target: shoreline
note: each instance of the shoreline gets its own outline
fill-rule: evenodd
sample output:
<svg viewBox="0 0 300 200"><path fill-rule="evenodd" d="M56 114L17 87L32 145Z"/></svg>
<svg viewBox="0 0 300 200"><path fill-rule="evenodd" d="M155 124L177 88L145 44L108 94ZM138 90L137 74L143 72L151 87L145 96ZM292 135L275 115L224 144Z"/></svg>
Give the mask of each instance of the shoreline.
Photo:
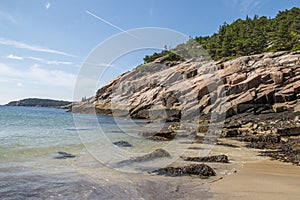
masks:
<svg viewBox="0 0 300 200"><path fill-rule="evenodd" d="M141 171L133 167L138 165L131 164L122 168L109 168L91 155L84 146L78 145L73 146L55 147L49 151L41 152L38 149L36 156L26 156L23 151L20 158L12 159L8 158L8 162L0 162L3 171L4 171L2 182L0 180L0 185L3 184L2 195L15 195L15 184L24 184L18 181L26 178L25 184L40 185L38 184L50 183L36 190L30 187L25 190L23 186L18 188L26 195L33 194L43 197L49 189L55 187L59 188L59 184L64 183L64 190L53 191L51 194L58 198L56 195L63 194L67 196L78 195L90 195L97 199L101 195L106 195L107 199L130 199L204 199L278 199L296 199L300 194L298 190L300 182L300 168L289 163L285 163L277 161L271 161L269 157L258 155L262 150L247 147L248 142L230 138L218 138L218 144L213 143L207 144L200 141L196 141L192 143L186 143L192 138L187 138L180 129L177 135L186 137L177 137L173 142L179 143L174 150L182 152L182 156L200 156L208 150L211 150L207 156L211 156L223 154L227 155L229 159L229 163L218 163L204 162L216 171L217 176L213 176L207 179L202 179L196 176L170 177L150 174L146 171L135 173L126 173L126 168ZM72 159L53 159L56 155L58 151L64 151L77 156ZM186 161L180 158L171 163L174 166L181 166L200 162ZM67 135L73 135L79 143L75 132L66 130ZM161 145L165 146L176 144L171 142L162 142ZM113 133L116 129L109 126L108 133ZM35 152L30 150L28 155L32 155ZM144 164L149 164L149 170L153 161ZM169 151L172 155L176 155L176 152ZM229 124L226 128L229 128L234 125ZM41 181L35 178L41 176ZM7 178L9 185L4 182ZM125 139L118 137L114 139ZM123 149L124 151L132 149ZM180 150L185 147L184 151ZM4 190L8 190L7 194ZM89 132L82 132L86 134Z"/></svg>
<svg viewBox="0 0 300 200"><path fill-rule="evenodd" d="M141 187L140 189L146 193L140 193L141 198L150 199L158 199L157 192L165 197L171 197L175 199L255 199L297 199L300 194L300 170L299 166L271 159L265 156L259 156L258 153L262 150L256 149L252 149L245 147L245 143L233 140L224 139L223 142L239 146L238 148L234 148L221 145L216 145L212 150L210 155L216 155L222 153L227 155L230 159L230 163L204 163L216 170L217 176L211 177L207 179L202 179L198 177L189 176L173 177L156 175L121 173L121 174L116 171L111 171L113 176L108 176L113 184L117 184L117 177L121 176L128 181L128 186L130 189L134 185ZM91 174L90 169L86 168L79 171L84 174L88 174L96 177L102 174L101 172L97 173L95 171ZM181 166L184 164L189 164L193 162L176 161L172 166ZM190 149L186 154L193 155L199 151ZM155 188L156 192L146 192L145 188ZM196 144L197 146L202 144Z"/></svg>

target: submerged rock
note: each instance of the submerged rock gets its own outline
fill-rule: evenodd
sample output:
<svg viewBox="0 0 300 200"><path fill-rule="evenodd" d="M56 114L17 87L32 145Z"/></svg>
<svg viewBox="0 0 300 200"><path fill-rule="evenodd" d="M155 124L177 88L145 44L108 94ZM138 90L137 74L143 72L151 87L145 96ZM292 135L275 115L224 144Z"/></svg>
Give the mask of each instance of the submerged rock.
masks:
<svg viewBox="0 0 300 200"><path fill-rule="evenodd" d="M216 162L225 163L229 163L229 160L227 155L214 155L214 156L198 157L184 157L183 159L186 161L203 162Z"/></svg>
<svg viewBox="0 0 300 200"><path fill-rule="evenodd" d="M151 160L159 158L167 157L171 157L171 156L166 150L159 148L161 149L157 149L152 152L148 154L146 154L142 156L130 159L131 161L136 162L142 162Z"/></svg>
<svg viewBox="0 0 300 200"><path fill-rule="evenodd" d="M72 154L65 152L60 152L62 151L56 153L60 154L59 155L53 158L56 159L62 159L71 158L75 158L76 156Z"/></svg>
<svg viewBox="0 0 300 200"><path fill-rule="evenodd" d="M164 158L171 157L171 156L166 150L159 148L161 149L157 149L150 153L146 154L142 156L131 158L127 160L122 161L116 164L118 165L116 166L120 166L129 165L132 163L139 162L145 162L160 158Z"/></svg>
<svg viewBox="0 0 300 200"><path fill-rule="evenodd" d="M121 147L131 147L133 146L129 143L125 141L116 141L118 142L113 142L114 145Z"/></svg>
<svg viewBox="0 0 300 200"><path fill-rule="evenodd" d="M168 167L159 169L152 172L158 175L174 176L178 176L195 175L202 177L206 177L215 176L216 174L216 173L210 166L203 164L190 164L192 165L188 165L180 167Z"/></svg>

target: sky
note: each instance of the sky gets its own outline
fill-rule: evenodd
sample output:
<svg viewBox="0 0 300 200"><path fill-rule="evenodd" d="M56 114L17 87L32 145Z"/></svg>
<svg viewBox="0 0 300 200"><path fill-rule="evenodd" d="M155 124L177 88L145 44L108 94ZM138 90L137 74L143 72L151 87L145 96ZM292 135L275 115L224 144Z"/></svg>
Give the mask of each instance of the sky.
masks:
<svg viewBox="0 0 300 200"><path fill-rule="evenodd" d="M0 0L0 104L4 104L10 101L31 97L70 100L78 100L79 97L73 98L75 85L82 68L95 48L116 35L125 33L129 36L134 37L129 30L150 27L158 27L173 30L190 37L210 35L218 31L220 25L225 22L230 23L239 18L244 19L247 15L253 17L256 13L260 16L275 17L278 11L300 6L300 0L211 0L207 1L195 0L180 1L176 0L108 0L104 1L100 0L25 0ZM109 63L99 63L95 66L106 70L100 75L97 85L87 92L80 95L90 97L102 85L116 76L129 70L143 62L144 55L151 53L158 49L145 49L130 52ZM114 45L106 54L112 52L119 46Z"/></svg>

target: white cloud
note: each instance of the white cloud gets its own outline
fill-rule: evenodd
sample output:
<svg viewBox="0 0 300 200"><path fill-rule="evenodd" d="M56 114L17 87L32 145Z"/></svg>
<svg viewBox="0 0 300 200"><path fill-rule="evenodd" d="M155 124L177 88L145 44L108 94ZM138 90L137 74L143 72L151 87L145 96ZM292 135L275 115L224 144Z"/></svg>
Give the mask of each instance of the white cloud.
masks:
<svg viewBox="0 0 300 200"><path fill-rule="evenodd" d="M14 24L17 24L18 23L16 19L10 14L2 11L0 11L0 17L3 18L8 21Z"/></svg>
<svg viewBox="0 0 300 200"><path fill-rule="evenodd" d="M33 51L49 53L57 54L72 57L77 57L73 55L65 52L60 51L38 46L28 44L21 42L8 39L4 38L0 38L0 44L10 46L17 48L30 50Z"/></svg>
<svg viewBox="0 0 300 200"><path fill-rule="evenodd" d="M40 58L34 57L26 57L26 58L36 61L38 61L44 64L51 65L71 65L74 63L67 61L57 61L53 60L51 61Z"/></svg>
<svg viewBox="0 0 300 200"><path fill-rule="evenodd" d="M73 87L76 79L76 75L59 70L47 70L36 64L26 70L20 70L7 66L6 64L0 63L0 75L1 79L6 80L10 80L14 83L17 79L19 83L21 79L23 81L28 81L37 84L39 84L51 86L59 86L71 88Z"/></svg>
<svg viewBox="0 0 300 200"><path fill-rule="evenodd" d="M10 54L6 57L9 59L22 60L23 60L23 57L14 55L12 54Z"/></svg>
<svg viewBox="0 0 300 200"><path fill-rule="evenodd" d="M47 1L44 5L47 11L50 7L52 5L48 2Z"/></svg>
<svg viewBox="0 0 300 200"><path fill-rule="evenodd" d="M49 65L71 65L74 63L67 61L62 61L50 60L46 60L42 58L34 57L25 57L19 56L12 54L10 54L5 58L17 60L30 59L30 60L39 61L41 63Z"/></svg>

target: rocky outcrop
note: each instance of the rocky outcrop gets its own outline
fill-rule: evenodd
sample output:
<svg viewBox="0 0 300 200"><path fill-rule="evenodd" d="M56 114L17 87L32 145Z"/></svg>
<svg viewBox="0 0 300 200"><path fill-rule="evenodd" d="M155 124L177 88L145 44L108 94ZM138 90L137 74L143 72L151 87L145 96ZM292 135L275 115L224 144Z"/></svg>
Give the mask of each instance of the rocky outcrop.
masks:
<svg viewBox="0 0 300 200"><path fill-rule="evenodd" d="M228 156L224 155L214 155L214 156L198 157L186 157L182 158L186 161L201 162L214 162L225 163L229 163L229 161Z"/></svg>
<svg viewBox="0 0 300 200"><path fill-rule="evenodd" d="M187 165L180 167L168 167L159 169L152 172L153 173L160 175L173 176L177 176L196 175L202 177L206 177L215 176L216 174L216 173L210 166L203 164L189 164L191 165Z"/></svg>
<svg viewBox="0 0 300 200"><path fill-rule="evenodd" d="M242 141L249 142L266 142L272 144L279 143L281 137L298 136L300 135L300 123L298 113L293 113L287 111L280 113L273 113L256 115L252 114L244 115L238 115L234 118L227 119L222 130L221 137L240 137Z"/></svg>
<svg viewBox="0 0 300 200"><path fill-rule="evenodd" d="M285 111L281 113L271 113L258 115L248 114L249 115L241 114L226 120L223 131L221 136L226 137L232 137L241 141L246 142L246 147L260 149L268 149L259 154L263 156L268 156L274 159L286 162L290 162L295 164L300 165L300 121L299 114Z"/></svg>
<svg viewBox="0 0 300 200"><path fill-rule="evenodd" d="M265 151L260 154L260 155L265 156L270 156L271 158L285 162L290 162L292 163L300 166L300 138L299 136L297 137L291 137L286 140L287 141L282 141L278 150L276 151Z"/></svg>
<svg viewBox="0 0 300 200"><path fill-rule="evenodd" d="M248 142L250 143L246 145L247 147L259 149L276 149L279 147L279 143L281 140L281 139L280 135L274 134L261 134L257 135L253 135L247 136L241 140Z"/></svg>
<svg viewBox="0 0 300 200"><path fill-rule="evenodd" d="M159 60L139 66L132 70L116 78L98 90L94 98L90 100L89 105L78 104L72 107L74 112L81 112L82 109L88 110L92 108L99 114L156 120L169 121L196 120L200 117L215 112L219 114L226 114L227 117L246 112L255 114L275 112L276 113L286 111L300 111L300 51L291 53L287 52L267 53L256 55L246 56L223 62L213 62L199 58L185 61L178 61L171 64ZM237 133L231 133L232 136Z"/></svg>

